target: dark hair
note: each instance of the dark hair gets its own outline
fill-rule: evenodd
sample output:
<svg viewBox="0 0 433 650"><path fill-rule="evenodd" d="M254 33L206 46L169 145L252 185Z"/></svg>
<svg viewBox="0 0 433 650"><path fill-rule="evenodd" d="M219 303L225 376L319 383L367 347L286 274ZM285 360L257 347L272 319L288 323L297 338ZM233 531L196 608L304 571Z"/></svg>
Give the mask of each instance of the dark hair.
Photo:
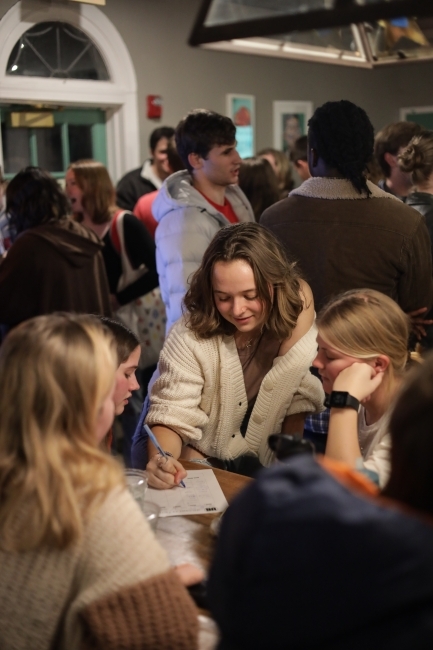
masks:
<svg viewBox="0 0 433 650"><path fill-rule="evenodd" d="M423 183L429 180L433 173L433 131L425 130L411 140L408 145L398 157L399 167L405 172L411 173L412 182L416 185Z"/></svg>
<svg viewBox="0 0 433 650"><path fill-rule="evenodd" d="M392 444L391 449L391 473L389 481L383 492L387 496L394 498L416 509L433 514L433 355L431 352L421 364L412 369L392 413L389 426Z"/></svg>
<svg viewBox="0 0 433 650"><path fill-rule="evenodd" d="M69 209L67 200L56 180L47 172L37 167L27 167L22 170L9 182L6 191L7 210L12 228L18 234L25 230L47 223L57 222L67 217Z"/></svg>
<svg viewBox="0 0 433 650"><path fill-rule="evenodd" d="M205 159L212 148L219 145L230 145L234 143L236 139L236 127L231 119L209 110L201 109L197 109L188 113L178 124L175 131L175 137L178 152L186 168L191 172L192 168L188 159L189 154L196 153Z"/></svg>
<svg viewBox="0 0 433 650"><path fill-rule="evenodd" d="M167 152L167 157L169 166L172 173L186 169L185 166L177 151L176 144L174 136L168 141Z"/></svg>
<svg viewBox="0 0 433 650"><path fill-rule="evenodd" d="M289 263L282 245L270 231L256 223L242 223L231 226L219 230L205 252L200 267L192 277L189 289L184 297L184 305L187 311L186 320L187 327L204 340L220 334L233 335L237 328L223 318L216 307L213 292L213 270L216 262L229 262L241 260L247 263L253 271L258 298L262 301L266 315L265 327L280 341L290 336L303 309L303 304L300 294L301 289L298 272L295 263Z"/></svg>
<svg viewBox="0 0 433 650"><path fill-rule="evenodd" d="M364 174L368 163L373 153L374 131L372 124L365 111L351 102L346 100L334 102L328 102L317 109L308 123L309 129L308 137L310 146L316 149L318 154L328 166L337 169L346 179L350 180L359 193L365 192L370 194Z"/></svg>
<svg viewBox="0 0 433 650"><path fill-rule="evenodd" d="M163 126L153 130L150 136L149 141L149 146L151 153L153 153L159 141L163 138L169 139L173 137L175 132L174 128L170 127Z"/></svg>
<svg viewBox="0 0 433 650"><path fill-rule="evenodd" d="M278 201L280 197L277 178L269 162L265 158L257 157L243 159L239 172L239 185L250 202L256 221L259 221L263 211Z"/></svg>
<svg viewBox="0 0 433 650"><path fill-rule="evenodd" d="M403 121L389 124L377 133L374 145L374 153L381 168L386 178L390 177L391 168L385 159L385 154L389 153L393 155L397 155L399 149L408 145L411 139L422 131L422 127L415 123Z"/></svg>
<svg viewBox="0 0 433 650"><path fill-rule="evenodd" d="M108 317L97 317L111 332L115 340L118 360L118 365L127 361L132 352L140 345L140 343L136 335L122 323Z"/></svg>
<svg viewBox="0 0 433 650"><path fill-rule="evenodd" d="M295 164L298 160L307 161L308 139L307 135L303 135L296 140L293 147L290 152L290 158L291 162Z"/></svg>

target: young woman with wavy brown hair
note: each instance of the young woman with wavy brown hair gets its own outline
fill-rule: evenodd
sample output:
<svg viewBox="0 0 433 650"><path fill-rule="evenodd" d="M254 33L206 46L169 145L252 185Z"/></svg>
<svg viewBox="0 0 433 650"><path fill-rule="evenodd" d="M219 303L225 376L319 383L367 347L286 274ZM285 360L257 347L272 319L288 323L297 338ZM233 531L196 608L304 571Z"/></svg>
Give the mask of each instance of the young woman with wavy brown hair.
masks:
<svg viewBox="0 0 433 650"><path fill-rule="evenodd" d="M173 457L168 460L161 458L150 444L148 467L150 484L158 488L169 488L177 485L185 474L179 458L202 461L235 471L249 473L273 460L266 441L269 435L278 431L302 432L305 413L322 409L323 394L320 382L308 372L315 353L314 303L310 288L300 276L295 265L288 262L283 250L274 236L258 224L244 223L221 229L206 250L201 265L194 275L184 301L184 317L172 327L160 356L159 375L150 393L150 408L146 420L164 449Z"/></svg>
<svg viewBox="0 0 433 650"><path fill-rule="evenodd" d="M115 372L118 362L114 342L109 331L93 317L57 314L34 318L20 325L9 334L0 350L0 647L20 650L62 648L68 649L112 647L133 648L197 648L197 617L195 608L138 506L126 488L120 465L98 446L111 424L114 413L113 395Z"/></svg>

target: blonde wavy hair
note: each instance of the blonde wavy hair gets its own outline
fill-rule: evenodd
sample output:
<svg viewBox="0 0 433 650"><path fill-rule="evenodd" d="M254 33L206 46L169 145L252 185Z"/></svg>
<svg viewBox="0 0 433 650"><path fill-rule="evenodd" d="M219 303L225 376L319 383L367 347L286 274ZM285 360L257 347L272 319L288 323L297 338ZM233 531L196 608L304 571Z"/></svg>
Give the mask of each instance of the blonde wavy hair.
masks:
<svg viewBox="0 0 433 650"><path fill-rule="evenodd" d="M421 134L414 136L407 146L398 157L398 163L401 170L407 173L411 173L412 182L416 185L423 183L429 180L433 173L433 131L423 131Z"/></svg>
<svg viewBox="0 0 433 650"><path fill-rule="evenodd" d="M216 262L228 262L240 260L246 262L252 269L257 290L257 294L263 305L266 316L265 326L279 341L289 338L303 309L303 302L301 296L300 276L295 264L288 261L284 250L279 242L271 232L257 223L242 223L223 228L217 233L205 252L200 267L194 274L184 300L187 327L196 333L198 337L205 339L222 334L233 335L237 328L222 317L215 304L213 292L213 270Z"/></svg>
<svg viewBox="0 0 433 650"><path fill-rule="evenodd" d="M47 546L62 549L78 541L82 534L84 524L112 489L123 482L121 469L114 460L97 446L95 427L99 410L113 384L117 361L115 345L111 333L92 317L63 314L36 317L22 324L8 335L0 350L0 545L6 551L22 551Z"/></svg>
<svg viewBox="0 0 433 650"><path fill-rule="evenodd" d="M408 361L408 344L410 329L410 319L392 299L377 291L370 289L361 289L346 292L331 300L322 310L317 319L317 326L321 337L333 348L344 354L364 360L372 359L380 354L384 354L390 359L389 374L398 375L403 372Z"/></svg>
<svg viewBox="0 0 433 650"><path fill-rule="evenodd" d="M92 222L99 225L110 222L117 208L116 203L116 195L114 186L109 175L108 171L104 165L96 160L89 159L85 159L74 162L67 168L74 172L76 183L83 193L82 202L83 207L90 217ZM77 221L83 221L83 216L78 214Z"/></svg>

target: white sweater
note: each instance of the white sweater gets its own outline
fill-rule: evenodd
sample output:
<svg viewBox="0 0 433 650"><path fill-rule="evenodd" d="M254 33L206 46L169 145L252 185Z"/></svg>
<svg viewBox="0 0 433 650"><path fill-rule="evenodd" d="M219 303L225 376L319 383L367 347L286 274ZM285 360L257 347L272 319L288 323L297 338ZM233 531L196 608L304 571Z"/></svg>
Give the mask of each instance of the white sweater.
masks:
<svg viewBox="0 0 433 650"><path fill-rule="evenodd" d="M317 331L315 325L284 355L275 359L272 368L264 378L244 438L240 432L240 427L247 409L247 398L242 369L233 336L218 336L207 339L200 339L185 326L184 321L180 319L172 328L161 353L159 363L159 376L152 388L150 399L151 405L145 422L150 425L161 424L171 428L179 434L185 444L189 443L206 455L221 459L230 460L245 454L256 455L264 466L272 462L272 454L267 445L269 435L279 432L286 415L323 410L324 393L320 381L309 373L309 369L317 351L316 337Z"/></svg>
<svg viewBox="0 0 433 650"><path fill-rule="evenodd" d="M62 550L46 547L24 552L13 553L0 550L0 649L5 650L84 650L92 648L119 648L130 650L138 648L179 649L190 650L197 647L197 613L193 603L170 566L165 551L161 548L137 504L127 490L115 489L107 497L93 517L85 526L83 537L79 543Z"/></svg>

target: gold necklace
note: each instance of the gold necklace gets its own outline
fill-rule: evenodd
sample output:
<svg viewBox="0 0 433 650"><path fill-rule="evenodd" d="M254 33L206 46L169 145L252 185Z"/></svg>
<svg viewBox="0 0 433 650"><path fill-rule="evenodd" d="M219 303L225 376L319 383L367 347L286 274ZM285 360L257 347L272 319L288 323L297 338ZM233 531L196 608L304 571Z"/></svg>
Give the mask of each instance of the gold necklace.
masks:
<svg viewBox="0 0 433 650"><path fill-rule="evenodd" d="M257 337L258 336L254 337L253 337L246 341L245 344L237 345L237 349L241 351L243 351L252 347L253 343L256 341Z"/></svg>

